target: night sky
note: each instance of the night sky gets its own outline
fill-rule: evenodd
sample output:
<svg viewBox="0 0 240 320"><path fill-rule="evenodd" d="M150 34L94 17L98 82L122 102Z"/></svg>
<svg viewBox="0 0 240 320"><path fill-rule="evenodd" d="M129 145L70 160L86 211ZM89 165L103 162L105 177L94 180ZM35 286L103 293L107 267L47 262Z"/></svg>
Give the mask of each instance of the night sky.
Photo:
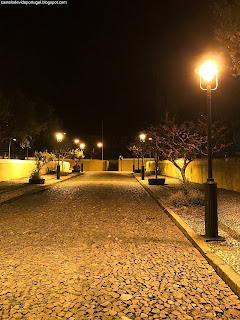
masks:
<svg viewBox="0 0 240 320"><path fill-rule="evenodd" d="M112 155L111 150L128 142L133 136L150 123L156 123L166 111L174 113L181 119L189 119L206 110L206 98L204 92L200 90L198 78L194 71L203 54L216 51L216 44L213 39L213 17L211 11L212 1L203 0L197 1L192 0L170 1L150 0L146 1L136 0L83 0L79 1L68 1L68 5L37 5L0 5L0 85L3 90L21 89L28 98L39 97L54 106L67 134L85 139L90 135L101 136L101 121L104 120L104 140L106 147L106 155ZM239 80L230 76L228 71L223 69L218 90L214 93L213 106L214 116L222 118L239 118L238 96ZM114 152L125 153L122 148Z"/></svg>

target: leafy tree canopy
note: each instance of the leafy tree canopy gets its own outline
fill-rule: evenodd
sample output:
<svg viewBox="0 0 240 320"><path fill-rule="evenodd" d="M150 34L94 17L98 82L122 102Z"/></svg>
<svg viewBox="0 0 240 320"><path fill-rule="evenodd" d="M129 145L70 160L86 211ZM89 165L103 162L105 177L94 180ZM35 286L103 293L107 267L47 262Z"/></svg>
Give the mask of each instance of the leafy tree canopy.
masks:
<svg viewBox="0 0 240 320"><path fill-rule="evenodd" d="M228 62L228 66L231 71L232 75L236 76L240 76L240 0L220 0L215 3L213 11L215 16L215 37L220 47L226 54Z"/></svg>

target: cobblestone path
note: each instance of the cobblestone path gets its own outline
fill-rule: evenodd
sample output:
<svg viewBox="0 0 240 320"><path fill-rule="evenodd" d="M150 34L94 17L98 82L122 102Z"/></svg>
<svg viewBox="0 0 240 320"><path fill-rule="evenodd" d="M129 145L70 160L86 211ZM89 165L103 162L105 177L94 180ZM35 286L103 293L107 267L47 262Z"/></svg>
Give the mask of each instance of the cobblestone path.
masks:
<svg viewBox="0 0 240 320"><path fill-rule="evenodd" d="M0 319L79 319L118 319L122 320L133 319L240 319L240 300L218 276L205 260L157 205L135 179L129 174L106 172L102 173L88 173L57 185L46 191L33 195L25 196L1 205L0 224Z"/></svg>

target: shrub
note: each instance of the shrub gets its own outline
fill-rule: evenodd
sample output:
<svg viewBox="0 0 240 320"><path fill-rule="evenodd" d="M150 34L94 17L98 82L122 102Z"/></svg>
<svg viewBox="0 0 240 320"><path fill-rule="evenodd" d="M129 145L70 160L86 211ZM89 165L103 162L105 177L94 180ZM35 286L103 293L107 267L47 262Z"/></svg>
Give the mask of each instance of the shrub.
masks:
<svg viewBox="0 0 240 320"><path fill-rule="evenodd" d="M204 204L204 197L201 191L198 190L186 184L186 185L181 186L181 188L177 191L172 193L170 197L170 201L175 207L188 206L203 206Z"/></svg>

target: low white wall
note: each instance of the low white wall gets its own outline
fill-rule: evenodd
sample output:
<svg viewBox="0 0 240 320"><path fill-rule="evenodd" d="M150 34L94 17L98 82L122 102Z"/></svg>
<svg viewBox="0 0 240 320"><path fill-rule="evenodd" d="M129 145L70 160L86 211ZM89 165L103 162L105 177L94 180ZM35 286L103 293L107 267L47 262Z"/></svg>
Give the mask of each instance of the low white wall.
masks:
<svg viewBox="0 0 240 320"><path fill-rule="evenodd" d="M6 181L8 180L29 177L31 173L35 167L35 160L28 160L6 159L0 159L0 181ZM108 171L109 161L105 160L89 159L83 159L83 165L84 171ZM56 170L58 161L52 161L46 164L45 164L41 171L41 174L45 174L47 172L52 170ZM71 172L74 161L65 159L63 162L63 172ZM62 172L62 161L60 161L60 168Z"/></svg>
<svg viewBox="0 0 240 320"><path fill-rule="evenodd" d="M109 166L109 161L107 160L89 159L83 159L83 170L86 171L107 171ZM70 168L73 168L74 164L74 160L70 159L66 159L64 160L70 163ZM79 163L80 166L81 162L81 160Z"/></svg>
<svg viewBox="0 0 240 320"><path fill-rule="evenodd" d="M141 169L142 163L142 158L135 158L135 162L133 158L125 158L121 160L118 160L118 171L128 171L132 172L133 170L133 161L135 164L135 169L138 169L138 159L139 161L139 169ZM144 166L146 166L146 163L149 161L154 161L154 159L152 158L144 158Z"/></svg>
<svg viewBox="0 0 240 320"><path fill-rule="evenodd" d="M216 159L213 159L213 177L219 188L240 192L240 158L220 158ZM201 184L206 182L208 175L208 165L207 158L203 159L197 159L189 164L186 170L186 178L191 182L199 183ZM159 162L158 165L160 169L161 174L164 175L177 178L182 179L180 172L170 161L165 160ZM182 165L184 160L179 159L177 162Z"/></svg>
<svg viewBox="0 0 240 320"><path fill-rule="evenodd" d="M4 181L14 179L25 177L28 177L33 170L35 166L35 161L33 160L27 160L5 159L0 159L0 181Z"/></svg>

